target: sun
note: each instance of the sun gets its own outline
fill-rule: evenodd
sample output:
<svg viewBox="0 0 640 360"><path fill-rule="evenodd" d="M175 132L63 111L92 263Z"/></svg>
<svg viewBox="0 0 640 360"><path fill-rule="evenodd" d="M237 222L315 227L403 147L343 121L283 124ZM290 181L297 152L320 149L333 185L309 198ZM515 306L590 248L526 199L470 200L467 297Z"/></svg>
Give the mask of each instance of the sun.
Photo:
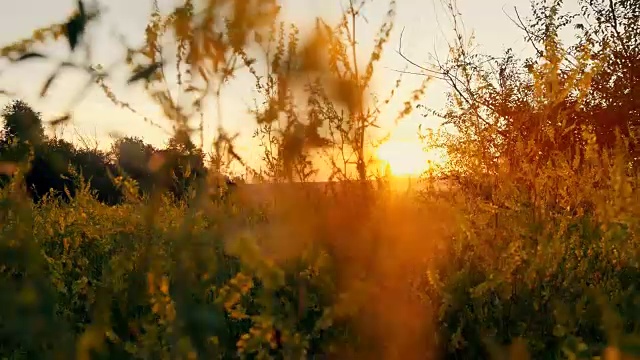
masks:
<svg viewBox="0 0 640 360"><path fill-rule="evenodd" d="M383 168L389 166L393 175L398 176L416 176L421 174L429 169L431 157L423 148L420 142L397 141L391 140L379 146L377 150L377 158L382 161Z"/></svg>

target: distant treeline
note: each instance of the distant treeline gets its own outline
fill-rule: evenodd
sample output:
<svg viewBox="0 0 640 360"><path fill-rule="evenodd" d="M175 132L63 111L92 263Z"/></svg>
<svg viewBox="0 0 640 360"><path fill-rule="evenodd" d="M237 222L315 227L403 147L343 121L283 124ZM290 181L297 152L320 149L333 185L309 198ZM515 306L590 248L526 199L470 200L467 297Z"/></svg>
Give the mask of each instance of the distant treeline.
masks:
<svg viewBox="0 0 640 360"><path fill-rule="evenodd" d="M98 200L104 203L114 205L122 202L125 198L123 189L114 179L121 177L134 180L137 184L139 195L144 197L157 190L170 194L177 200L185 199L189 189L198 179L208 175L209 170L206 165L205 156L201 149L197 148L186 134L177 132L164 149L158 149L136 137L126 137L115 140L109 151L78 147L67 141L57 138L47 137L44 131L41 114L33 110L30 105L21 100L15 100L4 108L2 113L3 125L0 135L0 161L5 169L0 176L0 187L5 187L11 180L11 172L5 170L13 168L20 164L30 164L25 177L26 189L33 200L37 201L47 194L52 193L56 196L73 197L79 186L83 183L90 188ZM216 177L226 189L236 184L230 178L222 175Z"/></svg>

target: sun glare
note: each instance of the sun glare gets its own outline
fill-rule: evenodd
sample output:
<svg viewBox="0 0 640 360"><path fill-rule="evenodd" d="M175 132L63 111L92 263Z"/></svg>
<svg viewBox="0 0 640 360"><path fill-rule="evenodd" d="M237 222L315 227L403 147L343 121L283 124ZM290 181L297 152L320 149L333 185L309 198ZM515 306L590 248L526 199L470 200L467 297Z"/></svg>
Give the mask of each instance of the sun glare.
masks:
<svg viewBox="0 0 640 360"><path fill-rule="evenodd" d="M419 175L429 169L429 162L430 158L419 142L409 142L395 141L391 140L379 146L377 153L378 160L381 160L383 168L388 164L393 175L400 176L408 176Z"/></svg>

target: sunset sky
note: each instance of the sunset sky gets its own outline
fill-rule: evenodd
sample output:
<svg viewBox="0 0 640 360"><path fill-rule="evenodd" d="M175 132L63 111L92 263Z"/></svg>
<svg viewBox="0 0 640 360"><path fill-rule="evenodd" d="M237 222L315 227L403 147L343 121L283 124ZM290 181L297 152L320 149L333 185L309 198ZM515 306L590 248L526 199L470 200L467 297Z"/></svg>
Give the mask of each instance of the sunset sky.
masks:
<svg viewBox="0 0 640 360"><path fill-rule="evenodd" d="M404 26L403 51L417 62L426 62L430 53L436 52L441 56L446 56L445 37L452 35L439 0L398 0L396 24L391 41L379 64L375 80L376 88L384 96L398 77L391 69L403 69L407 65L394 50L398 48L400 32ZM110 142L109 134L114 132L142 137L148 142L161 147L169 135L145 123L139 116L113 106L96 87L92 92L76 109L74 124L65 129L64 137L75 137L79 134L98 139L105 148ZM503 12L513 13L513 7L517 6L522 14L529 14L528 0L459 0L459 6L469 34L473 30L482 50L496 54L509 47L517 54L529 53L529 48L523 43L522 35ZM55 83L46 99L39 101L36 95L53 66L32 62L13 67L0 73L0 88L14 91L44 114L45 120L60 114L84 81L83 77L69 72ZM0 44L5 45L21 38L29 37L35 28L64 20L75 7L75 0L23 0L6 2L0 17ZM257 152L251 150L252 119L245 111L252 98L253 79L248 76L242 76L234 81L224 92L223 118L225 127L244 134L239 144L242 152L251 159ZM132 45L141 42L151 9L151 0L102 0L109 8L102 22L128 36ZM283 0L284 19L307 25L318 15L334 23L341 11L340 0ZM367 6L365 14L370 22L361 26L358 39L366 52L371 46L374 35L387 9L387 0L375 0ZM96 63L107 64L123 56L109 37L108 26L93 31ZM165 124L154 104L149 102L136 87L116 86L114 90L119 97L132 103L140 112ZM395 138L409 141L415 138L418 125L437 126L437 119L424 119L419 112L415 113L394 130ZM390 130L390 123L406 96L423 80L418 77L405 76L403 85L385 125ZM424 104L437 107L443 104L446 88L434 81L429 87ZM160 0L161 8L170 8L176 0ZM55 53L62 57L66 51L65 43L61 42ZM208 135L213 135L213 123L209 121ZM124 84L127 74L123 73L118 81ZM4 106L9 99L1 98L0 105ZM0 69L4 70L7 64L1 62Z"/></svg>

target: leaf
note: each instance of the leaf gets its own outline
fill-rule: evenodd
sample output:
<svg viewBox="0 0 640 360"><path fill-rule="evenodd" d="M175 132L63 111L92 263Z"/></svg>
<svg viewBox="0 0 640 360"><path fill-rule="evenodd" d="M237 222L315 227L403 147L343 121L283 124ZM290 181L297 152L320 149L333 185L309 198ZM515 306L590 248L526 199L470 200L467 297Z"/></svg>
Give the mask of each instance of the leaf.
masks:
<svg viewBox="0 0 640 360"><path fill-rule="evenodd" d="M166 161L165 157L162 154L154 153L151 157L148 164L148 168L153 172L157 171L163 166Z"/></svg>
<svg viewBox="0 0 640 360"><path fill-rule="evenodd" d="M0 161L0 174L7 175L11 175L15 173L18 169L17 165L15 163L11 162L4 161Z"/></svg>
<svg viewBox="0 0 640 360"><path fill-rule="evenodd" d="M86 11L83 3L82 0L78 0L78 9L79 13L82 17L86 18Z"/></svg>
<svg viewBox="0 0 640 360"><path fill-rule="evenodd" d="M29 53L26 53L22 55L13 61L22 61L35 58L45 58L47 57L42 54L33 52Z"/></svg>
<svg viewBox="0 0 640 360"><path fill-rule="evenodd" d="M70 62L65 61L65 62L60 63L59 68L70 67L79 67L75 64Z"/></svg>
<svg viewBox="0 0 640 360"><path fill-rule="evenodd" d="M566 135L566 134L575 129L575 125L576 124L572 125L564 129L562 133L562 136Z"/></svg>
<svg viewBox="0 0 640 360"><path fill-rule="evenodd" d="M40 97L44 97L46 94L52 83L58 74L58 71L55 71L55 72L51 74L43 86L40 92Z"/></svg>
<svg viewBox="0 0 640 360"><path fill-rule="evenodd" d="M68 113L51 121L50 122L51 125L53 126L57 126L71 119L71 114Z"/></svg>
<svg viewBox="0 0 640 360"><path fill-rule="evenodd" d="M557 324L556 324L552 332L553 336L558 337L564 337L566 334L566 329L564 326Z"/></svg>
<svg viewBox="0 0 640 360"><path fill-rule="evenodd" d="M84 32L86 24L86 16L83 14L79 14L74 17L65 25L66 29L66 35L68 39L71 50L75 49L81 37Z"/></svg>
<svg viewBox="0 0 640 360"><path fill-rule="evenodd" d="M510 347L509 352L510 356L508 357L511 359L519 359L524 360L531 359L528 351L526 342L522 338L518 338L513 341Z"/></svg>
<svg viewBox="0 0 640 360"><path fill-rule="evenodd" d="M146 67L132 75L128 80L127 83L130 84L143 79L147 79L157 70L163 65L162 62L156 62Z"/></svg>
<svg viewBox="0 0 640 360"><path fill-rule="evenodd" d="M79 338L76 345L77 359L82 360L90 360L92 350L101 350L104 345L104 332L96 326L94 326L87 329Z"/></svg>

